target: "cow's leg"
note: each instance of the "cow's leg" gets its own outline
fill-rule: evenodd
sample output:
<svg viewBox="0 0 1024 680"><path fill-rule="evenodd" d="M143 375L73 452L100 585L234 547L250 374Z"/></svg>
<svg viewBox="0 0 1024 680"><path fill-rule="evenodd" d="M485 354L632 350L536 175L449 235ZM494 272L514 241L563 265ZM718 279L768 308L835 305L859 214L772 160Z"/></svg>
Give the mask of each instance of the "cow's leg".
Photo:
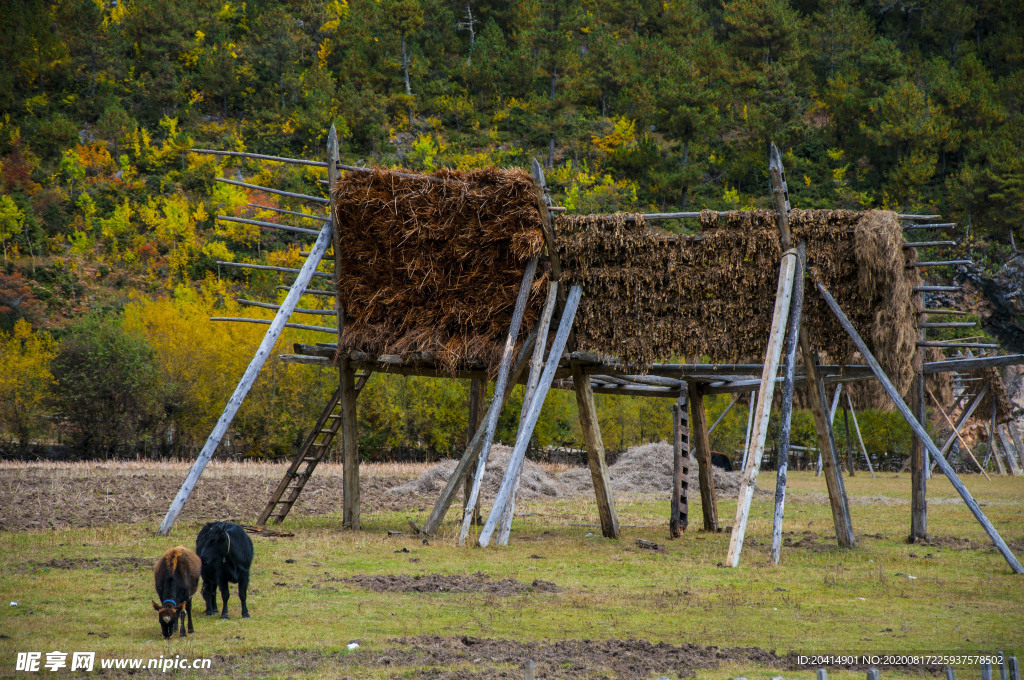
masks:
<svg viewBox="0 0 1024 680"><path fill-rule="evenodd" d="M204 615L211 616L217 614L216 593L216 584L211 580L203 578L202 594L205 605L205 610Z"/></svg>
<svg viewBox="0 0 1024 680"><path fill-rule="evenodd" d="M229 585L228 578L226 573L222 573L219 586L220 586L220 591L223 602L223 607L220 618L225 620L229 619L228 611L229 589Z"/></svg>
<svg viewBox="0 0 1024 680"><path fill-rule="evenodd" d="M180 631L180 637L187 637L186 630L186 613L184 609L179 610L177 614Z"/></svg>
<svg viewBox="0 0 1024 680"><path fill-rule="evenodd" d="M190 597L187 601L186 605L186 609L188 620L188 633L193 635L194 631L192 616L192 598Z"/></svg>
<svg viewBox="0 0 1024 680"><path fill-rule="evenodd" d="M250 618L246 602L247 590L249 579L249 575L248 571L244 571L239 577L238 588L238 592L241 603L242 611L242 618Z"/></svg>

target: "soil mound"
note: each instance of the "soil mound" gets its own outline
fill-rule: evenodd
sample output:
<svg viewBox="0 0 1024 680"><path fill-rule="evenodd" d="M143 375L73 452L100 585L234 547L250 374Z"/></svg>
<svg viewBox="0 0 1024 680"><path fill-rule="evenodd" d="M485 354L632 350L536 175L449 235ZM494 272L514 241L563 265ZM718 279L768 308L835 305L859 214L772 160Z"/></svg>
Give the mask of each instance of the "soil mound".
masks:
<svg viewBox="0 0 1024 680"><path fill-rule="evenodd" d="M628 448L609 469L612 489L617 494L670 494L672 489L673 447L665 442L656 442ZM568 495L590 495L594 492L590 471L586 468L576 468L562 474L559 479L566 488ZM742 474L713 467L716 492L727 496L739 494ZM689 488L693 490L699 489L697 461L691 457L688 461L689 469ZM757 489L755 494L768 495L768 491Z"/></svg>
<svg viewBox="0 0 1024 680"><path fill-rule="evenodd" d="M559 479L538 464L527 460L523 470L518 497L528 499L560 498L566 495L565 489ZM453 473L457 465L456 460L445 460L429 468L415 480L388 490L394 494L414 494L435 498L441 492ZM482 498L486 501L494 498L504 475L512 449L507 446L494 444L487 462L481 489Z"/></svg>
<svg viewBox="0 0 1024 680"><path fill-rule="evenodd" d="M613 492L617 494L671 494L673 446L663 442L645 444L627 449L609 469ZM546 499L593 495L593 487L590 470L585 467L571 469L556 476L540 465L528 460L525 465L519 493L519 498ZM457 463L453 460L445 460L429 468L415 480L393 488L388 492L396 494L414 494L436 498L454 471ZM504 475L512 448L495 444L488 461L481 490L484 501L493 499ZM716 491L726 496L738 494L741 482L741 474L714 468ZM696 460L689 458L689 484L691 489L698 489ZM757 489L756 494L769 495L768 491Z"/></svg>

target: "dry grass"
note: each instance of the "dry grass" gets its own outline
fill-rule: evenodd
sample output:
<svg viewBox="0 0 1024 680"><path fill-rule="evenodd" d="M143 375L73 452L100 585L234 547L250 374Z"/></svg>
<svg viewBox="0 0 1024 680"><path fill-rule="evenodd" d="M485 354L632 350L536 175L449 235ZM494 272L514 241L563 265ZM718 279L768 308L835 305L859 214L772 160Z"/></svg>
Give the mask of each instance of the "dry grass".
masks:
<svg viewBox="0 0 1024 680"><path fill-rule="evenodd" d="M146 562L173 544L193 541L200 522L181 521L168 539L156 536L150 523L89 528L0 533L0 597L5 605L0 627L0 659L9 664L17 651L92 650L100 657L173 655L214 658L214 668L193 677L281 677L424 678L519 677L522 655L562 644L577 652L568 657L538 657L541 678L678 676L671 654L692 644L698 657L712 644L726 649L721 667L697 667L697 678L764 677L810 680L815 672L785 659L787 653L958 653L1001 650L1021 656L1024 606L1020 584L963 506L944 479L931 480L930 531L938 538L934 545L907 545L903 540L909 521L909 475L856 476L847 480L853 514L858 546L851 551L836 548L822 478L794 471L790 478L782 566L767 564L771 499L755 497L740 569L720 569L730 536L689 530L680 540L666 541L668 500L647 495L619 498L620 522L628 526L619 542L593 536L594 529L568 524L597 521L593 499L524 500L508 548L456 548L454 512L429 545L409 533L406 521L423 513L383 511L365 515L363 532L338 532L338 517L292 516L283 527L296 533L286 540L257 537L249 620L239 619L237 596L232 595L229 621L197 617L195 636L163 642L150 608L152 577ZM526 589L504 597L486 592L373 592L347 580L359 574L409 580L450 578L553 582L560 592ZM965 481L1009 542L1023 541L1024 478L996 478L991 483L973 476ZM652 643L642 664L624 667L611 656L629 639ZM775 650L783 659L767 665L744 657L735 648ZM927 676L925 669L881 669L888 680ZM718 513L726 525L735 511L735 502L723 496ZM664 551L642 550L634 544L637 537L660 543ZM829 670L829 677L863 677L863 672ZM772 489L775 476L765 473L758 484ZM691 518L700 518L699 498L691 500ZM355 653L345 648L353 639L361 645ZM445 649L463 650L464 656L443 653ZM389 538L386 528L406 532Z"/></svg>

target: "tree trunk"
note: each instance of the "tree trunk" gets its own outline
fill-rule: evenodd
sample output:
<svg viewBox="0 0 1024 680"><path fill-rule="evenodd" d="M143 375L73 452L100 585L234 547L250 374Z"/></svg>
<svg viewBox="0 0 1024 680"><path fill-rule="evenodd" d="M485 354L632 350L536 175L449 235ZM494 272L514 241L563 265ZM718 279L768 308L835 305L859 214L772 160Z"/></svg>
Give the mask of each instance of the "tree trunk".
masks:
<svg viewBox="0 0 1024 680"><path fill-rule="evenodd" d="M406 95L412 96L409 70L409 59L406 42L406 35L404 31L401 35L401 49L405 91Z"/></svg>

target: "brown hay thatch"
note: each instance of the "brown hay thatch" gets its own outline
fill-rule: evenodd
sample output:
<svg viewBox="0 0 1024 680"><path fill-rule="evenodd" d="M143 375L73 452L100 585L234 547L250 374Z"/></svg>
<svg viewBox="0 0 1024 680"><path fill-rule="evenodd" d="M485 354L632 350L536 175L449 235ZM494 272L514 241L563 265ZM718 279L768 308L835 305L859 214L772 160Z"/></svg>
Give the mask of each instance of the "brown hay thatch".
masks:
<svg viewBox="0 0 1024 680"><path fill-rule="evenodd" d="M988 392L975 410L974 417L987 421L991 419L994 400L996 411L996 424L1004 424L1013 420L1013 407L1006 387L996 367L989 367L973 372L973 376L982 378L981 385L988 388Z"/></svg>
<svg viewBox="0 0 1024 680"><path fill-rule="evenodd" d="M775 211L733 211L722 217L711 211L701 212L702 239L660 239L648 229L641 215L561 216L556 224L559 251L568 284L580 284L585 291L575 323L579 348L620 356L638 367L675 356L705 357L713 362L763 361L773 309L781 251ZM917 302L912 288L920 280L904 250L900 225L892 213L833 210L792 210L789 221L795 241L806 241L809 278L803 318L812 343L827 361L846 363L854 353L852 343L812 286L819 281L832 293L869 345L896 386L905 393L914 372Z"/></svg>
<svg viewBox="0 0 1024 680"><path fill-rule="evenodd" d="M334 251L340 259L338 298L347 315L339 349L383 354L429 353L450 370L469 359L484 360L494 371L505 343L526 262L541 253L544 243L534 185L529 175L519 170L488 169L466 172L442 169L433 178L401 176L384 170L348 174L333 187L336 225ZM548 275L542 271L534 281L523 327L529 329L534 324Z"/></svg>

